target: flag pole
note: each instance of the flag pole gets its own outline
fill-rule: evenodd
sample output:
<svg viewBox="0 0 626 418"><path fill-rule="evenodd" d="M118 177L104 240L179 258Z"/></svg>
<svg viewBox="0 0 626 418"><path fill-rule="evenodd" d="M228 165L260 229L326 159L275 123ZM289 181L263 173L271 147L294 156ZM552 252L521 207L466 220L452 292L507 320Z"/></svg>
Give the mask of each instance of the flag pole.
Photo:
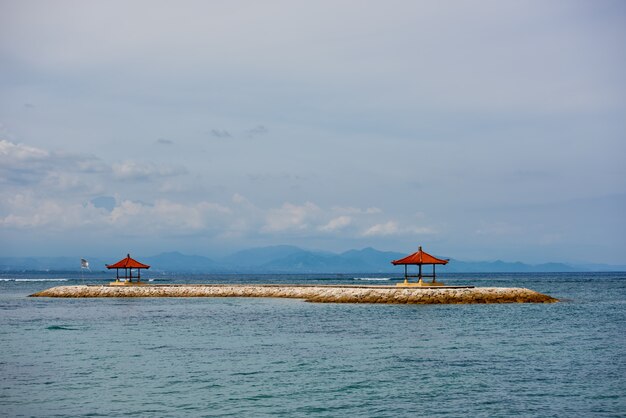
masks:
<svg viewBox="0 0 626 418"><path fill-rule="evenodd" d="M81 280L84 286L84 271L85 269L89 270L89 263L85 258L81 258L80 260L81 266Z"/></svg>

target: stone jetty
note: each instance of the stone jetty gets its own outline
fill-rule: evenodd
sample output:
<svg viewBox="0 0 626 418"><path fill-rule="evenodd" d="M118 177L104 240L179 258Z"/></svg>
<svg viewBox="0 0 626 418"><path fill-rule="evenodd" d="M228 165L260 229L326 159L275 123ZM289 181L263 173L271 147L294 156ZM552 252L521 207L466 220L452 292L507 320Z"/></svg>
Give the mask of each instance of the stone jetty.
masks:
<svg viewBox="0 0 626 418"><path fill-rule="evenodd" d="M250 284L240 285L217 284L211 285L187 284L185 285L147 285L125 286L91 285L61 286L48 289L31 295L33 297L80 298L92 298L113 297L117 298L140 297L233 297L292 298L321 303L372 303L395 304L468 304L491 303L551 303L559 300L526 288L468 287L413 287L407 288L391 286L292 285L254 285Z"/></svg>

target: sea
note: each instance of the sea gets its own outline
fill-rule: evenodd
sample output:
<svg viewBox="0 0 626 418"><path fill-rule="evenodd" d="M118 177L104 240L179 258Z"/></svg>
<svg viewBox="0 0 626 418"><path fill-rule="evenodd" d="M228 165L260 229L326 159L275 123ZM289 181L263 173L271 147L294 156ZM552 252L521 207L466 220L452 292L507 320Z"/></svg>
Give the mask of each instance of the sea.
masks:
<svg viewBox="0 0 626 418"><path fill-rule="evenodd" d="M30 294L56 285L104 284L111 280L110 273L46 272L0 273L0 416L53 417L189 416L280 417L626 417L626 273L442 274L440 280L452 285L526 287L561 299L555 304L427 305L319 304L289 299L253 298L147 298L75 299L29 298ZM147 274L145 280L161 283L392 284L400 278L382 274L258 275Z"/></svg>

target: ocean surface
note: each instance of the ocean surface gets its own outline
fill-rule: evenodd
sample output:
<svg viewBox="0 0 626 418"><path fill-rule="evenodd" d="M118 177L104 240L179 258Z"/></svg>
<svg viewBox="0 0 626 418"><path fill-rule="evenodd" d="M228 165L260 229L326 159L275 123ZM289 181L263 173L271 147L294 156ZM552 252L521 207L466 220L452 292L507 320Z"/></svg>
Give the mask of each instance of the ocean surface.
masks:
<svg viewBox="0 0 626 418"><path fill-rule="evenodd" d="M28 298L28 294L57 285L106 283L112 278L109 273L78 274L74 273L0 273L0 416L251 416L379 417L450 416L495 417L499 416L626 417L626 273L500 274L453 274L440 276L445 283L529 288L563 299L557 304L434 305L313 304L298 300L245 298L62 299ZM393 284L396 278L380 274L328 275L147 275L156 283L256 283Z"/></svg>

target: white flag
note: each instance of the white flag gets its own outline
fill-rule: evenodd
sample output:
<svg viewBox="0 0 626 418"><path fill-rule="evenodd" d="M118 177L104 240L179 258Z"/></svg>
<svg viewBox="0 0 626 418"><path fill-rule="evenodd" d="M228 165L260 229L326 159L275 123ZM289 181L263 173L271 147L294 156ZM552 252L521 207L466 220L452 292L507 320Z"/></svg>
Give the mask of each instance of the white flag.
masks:
<svg viewBox="0 0 626 418"><path fill-rule="evenodd" d="M87 268L88 270L89 266L89 262L86 259L82 258L81 259L81 268Z"/></svg>

